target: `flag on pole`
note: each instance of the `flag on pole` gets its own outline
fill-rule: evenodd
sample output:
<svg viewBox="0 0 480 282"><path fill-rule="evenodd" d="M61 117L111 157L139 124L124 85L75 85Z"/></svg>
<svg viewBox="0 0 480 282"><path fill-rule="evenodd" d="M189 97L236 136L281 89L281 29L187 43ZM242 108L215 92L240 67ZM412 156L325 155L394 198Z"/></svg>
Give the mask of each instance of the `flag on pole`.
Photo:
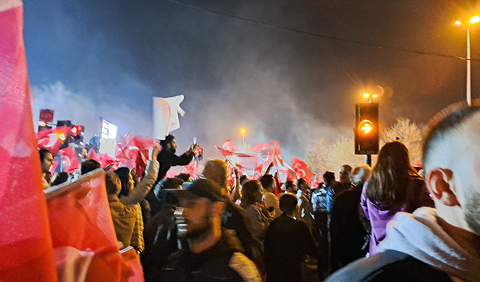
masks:
<svg viewBox="0 0 480 282"><path fill-rule="evenodd" d="M74 171L75 170L80 168L80 164L79 161L75 148L71 147L67 147L59 151L62 163L62 167L64 172L73 173Z"/></svg>
<svg viewBox="0 0 480 282"><path fill-rule="evenodd" d="M238 146L234 144L233 143L233 138L229 138L231 139L226 140L220 147L226 150L234 152L238 151Z"/></svg>
<svg viewBox="0 0 480 282"><path fill-rule="evenodd" d="M303 161L299 159L295 158L292 158L292 167L295 171L297 175L297 179L302 178L303 178L309 183L311 183L312 182L315 175L309 170L307 164Z"/></svg>
<svg viewBox="0 0 480 282"><path fill-rule="evenodd" d="M153 97L153 137L157 139L164 140L167 135L171 132L175 130L180 128L179 120L178 115L179 113L182 117L185 115L185 111L180 107L180 103L184 100L184 95L178 95L178 96L166 98Z"/></svg>
<svg viewBox="0 0 480 282"><path fill-rule="evenodd" d="M43 148L49 150L54 157L56 155L60 148L64 143L64 142L69 136L71 127L63 126L44 130L36 133L37 145L39 148Z"/></svg>
<svg viewBox="0 0 480 282"><path fill-rule="evenodd" d="M57 280L47 209L42 184L41 167L35 137L30 101L26 63L23 39L23 10L21 1L11 0L0 2L0 159L0 216L2 220L0 231L0 281L18 282L23 281L29 281L52 282Z"/></svg>
<svg viewBox="0 0 480 282"><path fill-rule="evenodd" d="M48 213L59 281L79 281L92 282L96 281L115 282L122 281L122 273L124 265L118 247L105 187L105 173L101 168L80 177L77 181L70 183L50 188L44 191L48 206Z"/></svg>

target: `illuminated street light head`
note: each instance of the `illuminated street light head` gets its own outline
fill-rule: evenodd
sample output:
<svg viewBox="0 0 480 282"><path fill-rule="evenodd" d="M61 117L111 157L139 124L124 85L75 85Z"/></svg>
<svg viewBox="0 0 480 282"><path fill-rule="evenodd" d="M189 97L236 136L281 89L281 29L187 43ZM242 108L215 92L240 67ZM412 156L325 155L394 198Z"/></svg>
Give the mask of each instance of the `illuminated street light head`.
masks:
<svg viewBox="0 0 480 282"><path fill-rule="evenodd" d="M455 23L458 27L459 26L461 25L461 22L457 20Z"/></svg>
<svg viewBox="0 0 480 282"><path fill-rule="evenodd" d="M243 128L239 131L243 134L247 133L245 132L247 131Z"/></svg>
<svg viewBox="0 0 480 282"><path fill-rule="evenodd" d="M366 99L370 97L370 93L366 92L363 94L364 99L365 98Z"/></svg>
<svg viewBox="0 0 480 282"><path fill-rule="evenodd" d="M371 97L376 98L378 97L378 94L372 94L374 95Z"/></svg>
<svg viewBox="0 0 480 282"><path fill-rule="evenodd" d="M470 19L470 23L473 24L480 22L480 17L477 15L476 15Z"/></svg>

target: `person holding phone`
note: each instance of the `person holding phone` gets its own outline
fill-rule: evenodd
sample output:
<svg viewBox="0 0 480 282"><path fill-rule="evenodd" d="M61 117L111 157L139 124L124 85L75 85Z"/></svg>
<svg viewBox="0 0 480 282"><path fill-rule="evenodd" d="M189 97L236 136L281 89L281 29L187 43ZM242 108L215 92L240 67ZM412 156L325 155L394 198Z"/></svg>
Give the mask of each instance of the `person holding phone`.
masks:
<svg viewBox="0 0 480 282"><path fill-rule="evenodd" d="M157 183L163 179L167 173L169 169L173 166L184 165L188 165L198 150L198 145L196 142L190 146L186 152L180 156L175 155L177 146L176 141L174 136L170 134L171 135L166 136L165 140L161 140L160 143L162 149L158 155L158 160L160 164L160 168L157 179Z"/></svg>

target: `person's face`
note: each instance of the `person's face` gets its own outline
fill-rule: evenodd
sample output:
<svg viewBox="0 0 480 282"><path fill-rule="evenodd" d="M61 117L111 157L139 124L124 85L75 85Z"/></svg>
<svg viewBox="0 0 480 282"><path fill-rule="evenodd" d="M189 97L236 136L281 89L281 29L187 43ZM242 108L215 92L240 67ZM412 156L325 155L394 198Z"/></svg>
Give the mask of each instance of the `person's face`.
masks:
<svg viewBox="0 0 480 282"><path fill-rule="evenodd" d="M47 173L50 169L53 164L53 157L51 153L47 153L42 163L42 173Z"/></svg>
<svg viewBox="0 0 480 282"><path fill-rule="evenodd" d="M131 191L134 189L134 184L135 184L133 179L131 175L132 174L127 175L129 176L128 186L128 190Z"/></svg>
<svg viewBox="0 0 480 282"><path fill-rule="evenodd" d="M244 184L250 180L247 178L246 178L240 182L240 185L243 187Z"/></svg>
<svg viewBox="0 0 480 282"><path fill-rule="evenodd" d="M200 237L207 233L211 230L213 225L211 220L212 206L212 202L205 198L200 198L198 199L180 199L178 206L174 214L175 216L178 228L178 236L184 238L195 239Z"/></svg>
<svg viewBox="0 0 480 282"><path fill-rule="evenodd" d="M345 168L346 167L341 167L339 170L340 178L340 182L345 183L351 182L350 173L351 172L350 170Z"/></svg>
<svg viewBox="0 0 480 282"><path fill-rule="evenodd" d="M295 194L297 193L297 187L295 183L293 183L292 187L291 185L288 191L287 192Z"/></svg>
<svg viewBox="0 0 480 282"><path fill-rule="evenodd" d="M306 183L300 182L300 186L297 188L301 188L299 189L303 191L301 192L308 192L308 187L309 189L308 185L304 184Z"/></svg>
<svg viewBox="0 0 480 282"><path fill-rule="evenodd" d="M169 149L172 153L176 153L177 143L176 145L176 141L174 138L170 144L168 144L169 148Z"/></svg>

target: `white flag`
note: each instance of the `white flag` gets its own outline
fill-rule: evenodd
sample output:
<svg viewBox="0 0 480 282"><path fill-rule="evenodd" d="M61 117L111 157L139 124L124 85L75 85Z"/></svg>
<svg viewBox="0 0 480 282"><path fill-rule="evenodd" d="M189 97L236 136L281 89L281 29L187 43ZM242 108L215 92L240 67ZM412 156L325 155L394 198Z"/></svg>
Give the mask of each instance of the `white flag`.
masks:
<svg viewBox="0 0 480 282"><path fill-rule="evenodd" d="M178 95L178 96L166 98L153 97L153 137L157 139L164 140L165 138L170 132L180 128L179 120L178 115L179 113L182 117L185 115L185 111L180 107L180 103L184 100L184 95Z"/></svg>

